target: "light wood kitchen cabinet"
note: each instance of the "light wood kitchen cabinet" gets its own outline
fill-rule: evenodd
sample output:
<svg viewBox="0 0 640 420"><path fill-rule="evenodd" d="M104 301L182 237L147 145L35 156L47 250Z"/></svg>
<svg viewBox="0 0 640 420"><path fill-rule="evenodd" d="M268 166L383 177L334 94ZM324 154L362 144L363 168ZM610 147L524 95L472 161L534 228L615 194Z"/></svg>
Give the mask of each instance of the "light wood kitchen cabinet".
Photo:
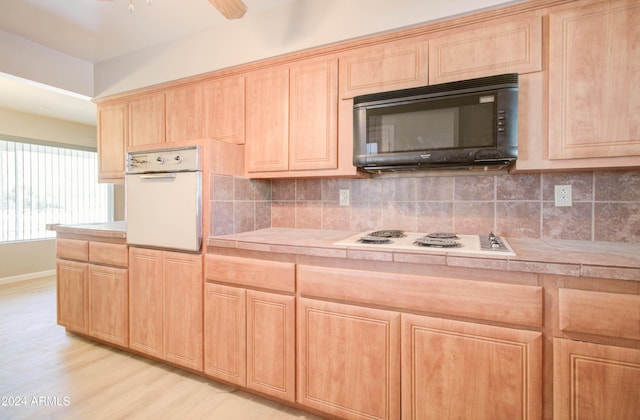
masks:
<svg viewBox="0 0 640 420"><path fill-rule="evenodd" d="M58 238L56 242L58 323L71 331L89 335L95 338L124 347L128 346L128 274L127 269L128 259L122 257L127 248L125 243L112 243L66 238Z"/></svg>
<svg viewBox="0 0 640 420"><path fill-rule="evenodd" d="M88 275L88 264L80 262L58 259L56 263L57 293L57 323L72 331L87 334L89 325L88 320L88 287L87 283Z"/></svg>
<svg viewBox="0 0 640 420"><path fill-rule="evenodd" d="M557 420L569 419L584 420L601 419L636 420L640 411L640 350L556 338L553 342L554 350L553 358L554 368L554 409L553 418Z"/></svg>
<svg viewBox="0 0 640 420"><path fill-rule="evenodd" d="M241 288L209 283L205 283L204 302L204 371L207 375L224 380L237 385L246 386L246 290Z"/></svg>
<svg viewBox="0 0 640 420"><path fill-rule="evenodd" d="M338 61L334 58L318 60L306 61L290 66L290 92L289 170L293 171L325 169L337 169L338 160Z"/></svg>
<svg viewBox="0 0 640 420"><path fill-rule="evenodd" d="M202 370L202 259L201 255L129 247L129 310L130 348L195 370Z"/></svg>
<svg viewBox="0 0 640 420"><path fill-rule="evenodd" d="M165 141L169 143L187 140L199 139L203 137L203 93L201 85L189 85L171 89L165 91L165 104L166 108L165 112L166 134Z"/></svg>
<svg viewBox="0 0 640 420"><path fill-rule="evenodd" d="M341 55L339 60L340 98L345 99L364 94L422 86L428 84L428 40L424 37L414 37L406 39L389 42L353 49Z"/></svg>
<svg viewBox="0 0 640 420"><path fill-rule="evenodd" d="M562 279L553 310L557 308L557 327L554 331L553 348L553 419L636 419L640 410L640 351L637 346L640 335L640 297L637 293L637 286L630 284L614 285L618 291L602 291L608 284L595 279L579 286L587 286L595 290L576 289L569 287L567 280Z"/></svg>
<svg viewBox="0 0 640 420"><path fill-rule="evenodd" d="M228 78L218 79L208 82L203 86L204 118L204 127L205 137L211 139L224 141L235 144L245 144L245 80L244 76L238 76Z"/></svg>
<svg viewBox="0 0 640 420"><path fill-rule="evenodd" d="M289 401L295 401L295 324L294 265L290 263L207 255L205 266L205 318L204 372L211 376ZM285 294L252 289L246 287L256 287L289 293ZM218 284L217 281L231 284Z"/></svg>
<svg viewBox="0 0 640 420"><path fill-rule="evenodd" d="M297 312L298 358L298 402L302 404L342 418L400 419L400 314L396 312L304 298L299 298Z"/></svg>
<svg viewBox="0 0 640 420"><path fill-rule="evenodd" d="M271 172L284 171L288 170L289 148L289 67L277 67L251 73L246 76L246 132L245 167L250 176L257 172Z"/></svg>
<svg viewBox="0 0 640 420"><path fill-rule="evenodd" d="M126 159L125 155L128 142L128 109L126 100L125 101L97 106L97 141L98 163L98 176L99 182L120 183L124 182L125 164Z"/></svg>
<svg viewBox="0 0 640 420"><path fill-rule="evenodd" d="M640 54L637 47L637 40L640 35L640 4L636 1L617 0L590 3L578 2L579 7L562 8L549 14L549 135L548 159L575 159L629 157L627 161L609 161L608 166L640 165L640 95L637 90L640 85Z"/></svg>
<svg viewBox="0 0 640 420"><path fill-rule="evenodd" d="M135 97L130 100L128 106L128 115L129 137L128 146L133 147L138 146L157 145L165 142L165 96L164 92L157 92Z"/></svg>
<svg viewBox="0 0 640 420"><path fill-rule="evenodd" d="M458 418L489 419L534 419L542 417L542 333L538 332L471 323L416 315L402 314L402 419L453 419Z"/></svg>
<svg viewBox="0 0 640 420"><path fill-rule="evenodd" d="M129 342L128 271L127 269L88 264L88 302L89 318L88 332L91 336L126 348Z"/></svg>
<svg viewBox="0 0 640 420"><path fill-rule="evenodd" d="M462 29L458 28L435 35L429 42L429 84L435 84L507 73L526 73L542 71L542 16L538 11L526 14L493 20L489 23L484 22Z"/></svg>

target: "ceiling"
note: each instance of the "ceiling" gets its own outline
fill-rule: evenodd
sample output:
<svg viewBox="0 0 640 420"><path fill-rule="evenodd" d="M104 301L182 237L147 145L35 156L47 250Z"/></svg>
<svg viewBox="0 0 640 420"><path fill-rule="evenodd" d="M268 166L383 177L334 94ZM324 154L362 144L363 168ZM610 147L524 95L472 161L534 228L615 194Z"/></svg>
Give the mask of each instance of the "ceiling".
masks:
<svg viewBox="0 0 640 420"><path fill-rule="evenodd" d="M7 32L90 63L96 63L149 47L166 43L224 23L226 19L206 0L152 0L151 6L144 0L132 0L135 7L135 13L128 12L129 0L0 0L0 30ZM6 75L0 73L0 107L86 124L95 125L95 106L89 99ZM243 0L249 9L246 16L259 14L297 0Z"/></svg>

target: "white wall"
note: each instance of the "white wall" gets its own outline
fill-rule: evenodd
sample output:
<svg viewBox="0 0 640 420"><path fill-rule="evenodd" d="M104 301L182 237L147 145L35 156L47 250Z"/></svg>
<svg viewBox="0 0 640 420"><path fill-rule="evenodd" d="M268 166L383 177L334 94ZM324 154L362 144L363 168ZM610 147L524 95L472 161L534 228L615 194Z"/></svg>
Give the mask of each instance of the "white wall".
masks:
<svg viewBox="0 0 640 420"><path fill-rule="evenodd" d="M3 31L0 32L0 72L8 74L90 97L94 97L93 74L94 67L92 63L79 59Z"/></svg>
<svg viewBox="0 0 640 420"><path fill-rule="evenodd" d="M249 12L243 19L230 21L222 25L163 45L138 51L96 64L94 69L95 79L94 87L96 96L104 96L204 73L283 54L427 22L516 1L496 0L392 0L298 0L253 17Z"/></svg>

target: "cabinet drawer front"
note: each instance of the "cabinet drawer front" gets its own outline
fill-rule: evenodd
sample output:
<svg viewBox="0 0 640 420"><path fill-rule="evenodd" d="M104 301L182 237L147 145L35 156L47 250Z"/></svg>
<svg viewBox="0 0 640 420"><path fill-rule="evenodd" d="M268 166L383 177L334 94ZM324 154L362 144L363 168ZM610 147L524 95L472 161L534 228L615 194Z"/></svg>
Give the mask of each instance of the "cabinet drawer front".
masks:
<svg viewBox="0 0 640 420"><path fill-rule="evenodd" d="M126 244L116 244L97 242L89 242L89 261L93 263L110 265L124 267L128 267L128 252Z"/></svg>
<svg viewBox="0 0 640 420"><path fill-rule="evenodd" d="M542 327L543 311L543 294L542 287L474 281L469 280L355 270L299 265L297 269L297 285L301 295L312 296L366 304L381 305L413 310L534 327Z"/></svg>
<svg viewBox="0 0 640 420"><path fill-rule="evenodd" d="M634 295L566 289L559 289L559 328L564 331L568 331L640 340L640 295Z"/></svg>
<svg viewBox="0 0 640 420"><path fill-rule="evenodd" d="M264 288L273 290L293 293L295 290L295 265L291 263L278 262L238 257L212 255L210 254L205 256L205 276L206 280L223 282L243 286Z"/></svg>
<svg viewBox="0 0 640 420"><path fill-rule="evenodd" d="M56 257L64 259L69 259L81 261L88 261L89 252L88 241L84 240L70 239L56 239Z"/></svg>

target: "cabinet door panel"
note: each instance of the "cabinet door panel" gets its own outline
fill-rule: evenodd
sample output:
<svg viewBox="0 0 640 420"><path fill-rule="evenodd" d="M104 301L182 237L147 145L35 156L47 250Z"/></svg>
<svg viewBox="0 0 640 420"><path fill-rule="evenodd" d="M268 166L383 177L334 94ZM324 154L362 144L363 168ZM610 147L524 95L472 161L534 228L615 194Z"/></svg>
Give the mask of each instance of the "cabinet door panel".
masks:
<svg viewBox="0 0 640 420"><path fill-rule="evenodd" d="M637 46L640 35L640 4L636 1L597 2L591 5L550 13L549 21L549 159L569 159L599 157L640 156L640 66L640 50Z"/></svg>
<svg viewBox="0 0 640 420"><path fill-rule="evenodd" d="M137 146L153 144L161 144L165 142L165 94L162 92L142 96L132 99L129 103L129 117L128 121L129 129L129 146Z"/></svg>
<svg viewBox="0 0 640 420"><path fill-rule="evenodd" d="M288 170L289 140L289 67L282 67L249 74L246 78L246 169L249 173L264 171L284 171Z"/></svg>
<svg viewBox="0 0 640 420"><path fill-rule="evenodd" d="M542 391L542 334L538 332L512 329L427 317L402 314L402 411L404 419L430 419L457 418L490 419L541 419Z"/></svg>
<svg viewBox="0 0 640 420"><path fill-rule="evenodd" d="M236 144L245 144L245 81L244 76L242 76L209 82L203 87L204 95L205 136L212 139L225 141Z"/></svg>
<svg viewBox="0 0 640 420"><path fill-rule="evenodd" d="M203 332L202 323L202 256L171 252L163 252L163 357L168 361L197 370L202 370L202 336Z"/></svg>
<svg viewBox="0 0 640 420"><path fill-rule="evenodd" d="M539 12L524 15L494 20L489 24L483 23L466 30L457 29L429 41L429 83L434 84L504 73L528 73L542 70L542 19Z"/></svg>
<svg viewBox="0 0 640 420"><path fill-rule="evenodd" d="M559 420L567 419L584 420L599 419L636 420L640 411L640 350L614 347L554 338L554 414L553 418Z"/></svg>
<svg viewBox="0 0 640 420"><path fill-rule="evenodd" d="M166 142L175 142L187 140L199 139L203 137L203 116L202 87L198 85L172 89L165 92L166 109Z"/></svg>
<svg viewBox="0 0 640 420"><path fill-rule="evenodd" d="M300 298L298 302L298 402L340 417L392 419L400 416L399 401L400 397L399 342L400 314L393 312Z"/></svg>
<svg viewBox="0 0 640 420"><path fill-rule="evenodd" d="M337 168L338 160L338 133L337 129L338 109L338 64L337 59L329 59L302 63L291 67L290 72L291 83L290 88L290 97L289 170L301 170L332 169Z"/></svg>
<svg viewBox="0 0 640 420"><path fill-rule="evenodd" d="M358 95L420 86L428 84L428 41L416 39L393 42L362 48L349 52L340 58L340 95L342 99L351 98Z"/></svg>
<svg viewBox="0 0 640 420"><path fill-rule="evenodd" d="M88 287L89 297L89 334L102 340L126 347L129 342L128 271L124 269L89 265Z"/></svg>
<svg viewBox="0 0 640 420"><path fill-rule="evenodd" d="M125 155L128 141L127 104L124 102L98 106L97 115L97 145L99 161L99 182L106 182L123 181L124 177L126 156Z"/></svg>
<svg viewBox="0 0 640 420"><path fill-rule="evenodd" d="M57 260L57 320L58 324L63 326L70 330L82 333L88 333L88 299L87 284L88 268L86 263L82 263L62 260Z"/></svg>
<svg viewBox="0 0 640 420"><path fill-rule="evenodd" d="M208 375L228 381L242 386L246 386L246 313L245 304L246 290L217 284L205 283L205 305L204 316L205 320L204 371Z"/></svg>
<svg viewBox="0 0 640 420"><path fill-rule="evenodd" d="M295 401L295 298L291 296L285 296L249 290L247 294L247 386L261 392L291 401Z"/></svg>
<svg viewBox="0 0 640 420"><path fill-rule="evenodd" d="M162 251L135 248L131 247L129 251L129 287L130 347L137 351L157 357L162 357L163 306L162 277Z"/></svg>

